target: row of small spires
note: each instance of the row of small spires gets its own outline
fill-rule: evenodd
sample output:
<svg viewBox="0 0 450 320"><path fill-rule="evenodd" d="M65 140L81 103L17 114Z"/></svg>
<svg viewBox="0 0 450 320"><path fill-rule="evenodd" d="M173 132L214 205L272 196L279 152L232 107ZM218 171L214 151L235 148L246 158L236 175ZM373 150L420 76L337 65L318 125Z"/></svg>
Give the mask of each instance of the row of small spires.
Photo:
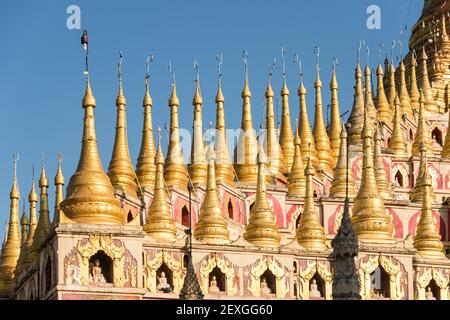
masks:
<svg viewBox="0 0 450 320"><path fill-rule="evenodd" d="M157 212L163 210L167 221L168 231L163 228L163 239L173 233L170 211L159 205L167 204L166 190L162 187L165 181L168 185L185 189L189 178L201 185L203 176L207 181L207 194L196 230L197 238L209 241L226 242L223 226L216 225L217 232L212 232L208 224L219 222L217 213L221 211L216 192L216 170L218 180L227 176L232 184L237 174L237 181L257 182L257 200L250 215L250 221L246 228L245 238L256 245L267 246L276 246L280 236L266 197L263 148L257 149L256 137L242 135L238 146L255 148L255 152L244 148L245 160L243 164L236 164L236 173L230 160L214 165L216 160L211 156L204 175L205 163L193 161L187 170L183 162L179 141L178 114L179 101L174 83L169 103L171 110L171 138L165 162L159 141L158 154L154 151L151 120L151 101L147 77L144 101L144 126L141 150L135 175L129 154L126 135L125 100L122 87L122 79L119 77L119 93L116 101L117 109L116 138L107 177L103 171L98 152L95 135L94 116L95 101L88 78L83 104L85 112L83 140L79 164L68 185L66 199L62 201L63 178L58 180L55 216L56 222L62 215L66 221L85 223L123 223L123 213L114 194L114 187L132 196L137 195L137 181L144 187L150 186L154 191L154 200L150 208L146 226L151 224L152 217L158 217ZM314 203L310 195L312 188L308 187L314 167L321 171L330 172L334 166L333 159L337 162L335 180L342 177L342 169L339 165L347 155L343 148L338 145L337 158L332 156L330 143L336 130L341 136L336 140L341 146L346 145L345 127L341 127L337 97L337 83L334 69L331 85L333 104L332 119L339 120L337 129L333 131L333 120L330 126L330 139L323 121L321 95L321 83L318 69L315 83L316 93L316 117L313 136L308 121L305 98L306 90L301 80L299 91L301 111L296 137L290 127L289 106L287 100L289 93L285 80L282 88L284 124L278 145L273 118L273 93L269 79L266 92L267 104L267 124L266 149L271 161L268 166L270 174L285 183L285 171L281 170L286 147L294 147L288 187L291 196L303 196L302 186L305 181L305 208L299 228L314 228L314 238L302 243L306 247L322 246L324 238L323 229L314 210ZM362 107L364 124L359 135L350 118L349 122L354 141L362 138L364 154L363 177L359 193L355 200L354 217L355 228L359 236L373 235L372 225L366 223L361 227L358 223L358 209L370 219L384 220L385 225L377 230L379 238L392 238L392 225L384 210L383 199L380 195L378 173L375 180L373 159L371 125L376 120L382 121L380 107L374 116L370 80L370 68L366 67L366 87ZM7 270L19 258L20 246L20 234L18 224L18 189L15 172L11 198L11 210L10 225L2 252L2 270ZM41 193L40 217L30 246L28 239L32 233L32 215L26 243L31 251L35 252L48 234L50 226L48 213L47 182L43 168L40 181ZM224 100L219 83L216 100L218 107L217 118L216 159L227 154L225 138L220 132L225 128L223 104ZM242 96L244 101L242 129L253 131L250 103L250 91L248 81L248 70L246 65L246 78ZM200 123L202 100L198 80L194 99L194 123ZM357 81L353 116L362 96L361 71L358 63L356 74ZM423 111L427 96L420 100L419 130L425 130ZM201 130L197 132L194 125L194 146L203 149ZM375 160L381 159L381 149L378 129L375 141ZM423 182L415 185L429 191L426 184L426 170L422 169L423 173L418 176ZM427 88L428 76L424 67L423 90ZM423 153L424 147L421 151L421 168L425 168L426 157ZM422 139L421 146L425 146L425 134L415 134ZM408 113L407 104L402 104L402 109ZM302 172L303 163L307 162L306 171ZM424 66L427 58L424 49L423 54ZM251 158L259 153L259 161ZM346 180L349 168L344 167ZM395 106L398 115L399 98ZM280 155L279 159L273 159L274 154ZM206 153L202 150L201 159ZM283 152L274 152L277 148ZM367 197L367 192L374 197ZM288 137L285 143L281 140ZM156 221L161 222L161 216Z"/></svg>

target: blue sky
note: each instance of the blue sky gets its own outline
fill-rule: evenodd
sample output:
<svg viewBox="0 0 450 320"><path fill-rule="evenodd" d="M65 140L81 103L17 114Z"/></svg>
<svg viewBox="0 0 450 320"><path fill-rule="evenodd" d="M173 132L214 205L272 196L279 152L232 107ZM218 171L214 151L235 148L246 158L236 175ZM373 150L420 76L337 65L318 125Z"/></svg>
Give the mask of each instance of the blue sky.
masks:
<svg viewBox="0 0 450 320"><path fill-rule="evenodd" d="M9 217L9 195L13 170L12 153L19 150L18 175L22 199L26 197L30 189L32 165L36 165L36 179L39 178L41 149L44 153L47 175L50 182L50 207L53 207L53 179L56 169L56 156L59 151L64 155L63 169L67 183L76 168L80 150L83 112L81 102L84 90L83 54L80 42L81 30L70 30L66 27L67 7L74 4L81 8L81 28L89 30L91 82L97 102L96 115L97 136L102 160L106 171L110 159L114 136L118 51L124 51L123 73L125 94L127 98L128 135L131 157L136 160L140 146L142 119L142 100L144 92L145 58L150 52L156 56L151 68L150 86L153 99L153 127L163 126L169 119L168 101L171 80L166 63L171 60L176 73L178 95L180 99L180 125L185 128L192 128L192 101L195 73L192 66L194 57L199 61L202 91L204 122L215 121L216 65L215 57L218 50L223 53L222 77L227 126L231 128L239 128L242 102L240 97L244 76L242 49L248 50L250 85L255 126L259 125L269 63L276 57L278 62L272 80L273 89L279 94L282 79L280 49L284 45L287 50L287 78L291 94L290 103L293 122L298 114L298 68L292 62L292 53L299 52L303 64L305 84L308 90L308 106L312 124L314 105L313 85L315 68L314 46L320 46L324 106L329 102L329 84L333 56L338 58L341 112L349 110L352 104L356 46L362 38L371 48L370 62L373 68L377 62L377 46L383 42L389 54L391 41L400 39L400 28L406 24L408 28L403 38L406 51L410 28L420 15L422 1L404 0L284 1L218 1L214 0L178 1L49 1L2 1L0 5L1 72L0 83L0 224L0 236L3 240L4 221ZM367 7L374 4L381 8L381 30L370 30L366 27Z"/></svg>

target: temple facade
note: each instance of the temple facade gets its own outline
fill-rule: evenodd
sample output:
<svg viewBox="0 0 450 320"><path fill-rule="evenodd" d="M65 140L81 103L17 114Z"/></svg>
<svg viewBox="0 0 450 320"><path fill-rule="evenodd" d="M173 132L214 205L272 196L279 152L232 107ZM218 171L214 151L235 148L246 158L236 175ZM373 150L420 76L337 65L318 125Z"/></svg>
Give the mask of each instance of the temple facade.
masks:
<svg viewBox="0 0 450 320"><path fill-rule="evenodd" d="M55 196L52 219L48 201L49 179L43 162L37 188L33 177L28 198L29 207L19 214L20 192L18 186L14 159L14 177L10 194L10 217L0 255L0 298L22 300L45 299L178 299L192 266L204 299L265 299L332 300L334 287L333 279L338 270L332 243L338 233L343 218L352 225L357 255L354 259L359 294L352 294L366 300L450 300L449 215L450 187L450 141L449 122L450 42L447 32L450 5L439 0L426 0L421 18L413 28L409 53L397 65L387 60L376 68L375 83L371 83L373 66L361 66L359 59L356 64L354 101L351 114L346 124L341 123L338 76L334 67L330 78L331 118L328 126L324 123L322 92L325 88L318 66L314 84L315 102L306 101L307 86L300 78L297 93L292 95L285 78L280 92L274 92L269 75L265 94L267 103L264 135L257 135L252 117L251 92L247 63L242 96L242 123L235 150L228 150L225 119L226 105L219 72L216 100L217 112L214 144L206 144L203 138L202 101L199 76L193 94L193 130L190 163L186 163L180 141L179 114L180 103L174 79L168 103L170 110L170 139L166 155L162 151L160 130L154 130L152 122L152 101L147 71L143 103L142 143L136 165L131 159L127 140L126 99L122 84L120 62L114 147L107 172L102 165L96 142L94 80L86 72L86 89L82 100L83 120L82 144L78 166L66 185L60 161L53 181ZM282 102L281 126L277 129L274 108L274 95L279 95ZM315 103L314 123L310 124L307 106ZM300 121L292 127L293 113Z"/></svg>

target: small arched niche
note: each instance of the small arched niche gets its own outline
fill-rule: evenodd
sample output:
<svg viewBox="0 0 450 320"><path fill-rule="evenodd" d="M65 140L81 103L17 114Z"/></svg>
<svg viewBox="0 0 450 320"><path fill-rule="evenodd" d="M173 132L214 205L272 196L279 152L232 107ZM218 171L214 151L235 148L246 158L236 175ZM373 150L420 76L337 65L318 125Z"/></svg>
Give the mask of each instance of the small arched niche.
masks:
<svg viewBox="0 0 450 320"><path fill-rule="evenodd" d="M113 261L104 251L100 250L90 258L89 262L90 284L96 285L105 284L103 283L109 284L113 284Z"/></svg>
<svg viewBox="0 0 450 320"><path fill-rule="evenodd" d="M309 282L309 296L310 300L323 300L325 296L325 283L324 281L317 272L316 272Z"/></svg>
<svg viewBox="0 0 450 320"><path fill-rule="evenodd" d="M390 299L390 277L388 273L379 265L371 274L371 299Z"/></svg>
<svg viewBox="0 0 450 320"><path fill-rule="evenodd" d="M404 186L404 179L402 173L399 171L397 171L394 177L394 182L396 187L400 187L403 188Z"/></svg>
<svg viewBox="0 0 450 320"><path fill-rule="evenodd" d="M156 280L157 290L164 293L168 293L172 292L173 286L173 273L171 269L164 263L162 263L160 267L157 269L156 274Z"/></svg>
<svg viewBox="0 0 450 320"><path fill-rule="evenodd" d="M442 132L441 131L437 126L436 128L434 128L431 134L431 136L434 142L440 146L444 145L443 144Z"/></svg>
<svg viewBox="0 0 450 320"><path fill-rule="evenodd" d="M127 215L127 223L130 223L134 218L132 213L130 209Z"/></svg>
<svg viewBox="0 0 450 320"><path fill-rule="evenodd" d="M298 266L297 261L293 261L293 272L296 273L298 272Z"/></svg>
<svg viewBox="0 0 450 320"><path fill-rule="evenodd" d="M226 275L222 272L220 268L216 266L210 273L209 276L209 282L208 280L209 286L209 290L207 290L211 293L215 293L224 292L226 291Z"/></svg>
<svg viewBox="0 0 450 320"><path fill-rule="evenodd" d="M227 206L228 217L231 219L235 218L234 217L234 210L233 205L231 199L229 199Z"/></svg>
<svg viewBox="0 0 450 320"><path fill-rule="evenodd" d="M266 269L266 271L260 276L260 280L261 296L277 295L276 294L276 279L274 274L268 269Z"/></svg>
<svg viewBox="0 0 450 320"><path fill-rule="evenodd" d="M409 129L409 137L410 141L414 141L414 137L412 129Z"/></svg>
<svg viewBox="0 0 450 320"><path fill-rule="evenodd" d="M188 206L183 206L182 210L181 211L181 222L183 226L188 227L190 226L190 216L189 211L187 207Z"/></svg>
<svg viewBox="0 0 450 320"><path fill-rule="evenodd" d="M436 283L434 279L432 279L426 288L426 294L425 296L427 300L441 300L440 292L440 288Z"/></svg>

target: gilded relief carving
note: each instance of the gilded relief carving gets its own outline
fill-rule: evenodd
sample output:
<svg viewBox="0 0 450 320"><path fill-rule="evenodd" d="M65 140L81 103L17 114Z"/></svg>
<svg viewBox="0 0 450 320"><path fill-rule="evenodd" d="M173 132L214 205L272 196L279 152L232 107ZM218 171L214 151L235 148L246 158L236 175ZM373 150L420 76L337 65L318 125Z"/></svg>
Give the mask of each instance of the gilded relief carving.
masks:
<svg viewBox="0 0 450 320"><path fill-rule="evenodd" d="M300 270L299 274L300 286L299 291L299 295L302 300L309 300L310 287L309 283L316 273L320 276L325 283L325 300L332 300L332 281L333 277L330 267L329 262L325 261L308 261L306 267L302 270Z"/></svg>
<svg viewBox="0 0 450 320"><path fill-rule="evenodd" d="M173 280L173 293L178 294L183 286L184 274L182 266L182 255L178 253L174 253L167 251L161 250L163 251L144 251L144 285L148 291L153 292L157 292L157 271L164 262L172 272Z"/></svg>
<svg viewBox="0 0 450 320"><path fill-rule="evenodd" d="M238 288L235 282L235 276L237 272L237 268L227 259L223 255L219 254L211 254L201 261L200 266L200 284L202 288L203 293L207 295L210 284L209 281L209 276L215 267L217 267L225 274L226 280L226 294L229 296L233 296L238 292Z"/></svg>
<svg viewBox="0 0 450 320"><path fill-rule="evenodd" d="M449 291L448 288L450 278L449 275L449 270L439 268L431 267L419 267L416 271L416 284L415 289L416 299L421 300L426 300L426 289L429 285L433 279L440 290L440 300L448 300Z"/></svg>
<svg viewBox="0 0 450 320"><path fill-rule="evenodd" d="M289 290L286 281L286 271L283 267L276 259L268 257L264 257L258 261L250 266L250 270L247 288L252 295L256 297L261 297L261 291L260 278L263 273L268 269L274 274L276 281L276 290L275 294L277 298L284 298Z"/></svg>

